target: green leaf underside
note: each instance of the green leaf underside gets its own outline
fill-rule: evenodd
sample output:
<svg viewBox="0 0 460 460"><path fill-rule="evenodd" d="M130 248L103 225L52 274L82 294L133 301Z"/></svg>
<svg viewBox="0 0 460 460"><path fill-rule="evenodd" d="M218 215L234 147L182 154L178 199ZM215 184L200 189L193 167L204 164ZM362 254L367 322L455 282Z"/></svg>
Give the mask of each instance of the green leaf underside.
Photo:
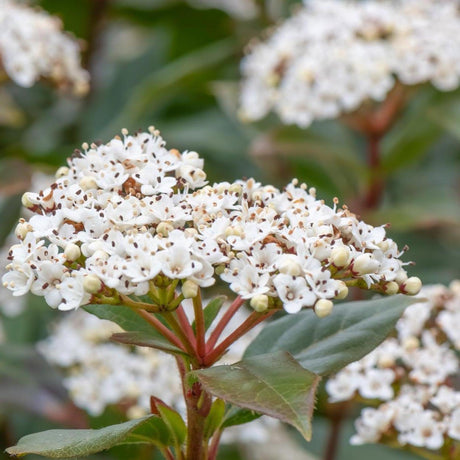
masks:
<svg viewBox="0 0 460 460"><path fill-rule="evenodd" d="M293 315L287 315L268 324L246 350L244 357L247 358L279 351L286 351L292 354L302 367L310 371L323 376L336 372L350 363L362 358L380 344L388 336L406 307L418 300L406 296L399 295L367 301L351 302L337 305L330 316L323 318L318 318L312 310L305 310Z"/></svg>
<svg viewBox="0 0 460 460"><path fill-rule="evenodd" d="M112 335L111 340L124 344L131 345L154 348L161 350L165 352L176 354L185 354L183 351L171 344L160 336L152 336L151 332L147 333L143 332L128 332L124 333L117 333Z"/></svg>
<svg viewBox="0 0 460 460"><path fill-rule="evenodd" d="M226 428L232 426L240 425L248 423L261 417L262 414L256 412L251 410L239 408L240 407L233 406L226 414L224 420L222 424L222 428Z"/></svg>
<svg viewBox="0 0 460 460"><path fill-rule="evenodd" d="M192 372L190 377L197 377L205 388L214 395L226 401L241 407L265 414L292 425L308 440L311 438L311 417L313 412L315 393L320 377L302 368L290 354L285 352L279 352L266 355L252 357L231 365L219 366Z"/></svg>
<svg viewBox="0 0 460 460"><path fill-rule="evenodd" d="M25 436L19 440L18 445L5 449L10 455L21 456L28 454L36 454L52 458L78 458L95 453L125 442L129 443L136 442L149 442L153 444L167 445L169 441L168 430L163 421L153 415L143 418L95 430L89 429L67 430L58 429L41 432Z"/></svg>
<svg viewBox="0 0 460 460"><path fill-rule="evenodd" d="M156 338L163 338L160 334L141 317L128 307L121 305L99 305L89 305L82 307L88 312L102 319L114 322L127 332L145 332L150 336Z"/></svg>

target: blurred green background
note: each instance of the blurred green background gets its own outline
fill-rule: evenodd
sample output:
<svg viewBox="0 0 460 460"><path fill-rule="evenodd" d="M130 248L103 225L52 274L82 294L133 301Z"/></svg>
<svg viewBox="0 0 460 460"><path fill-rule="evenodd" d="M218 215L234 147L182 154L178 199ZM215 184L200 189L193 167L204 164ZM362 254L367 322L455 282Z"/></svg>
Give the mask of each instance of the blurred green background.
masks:
<svg viewBox="0 0 460 460"><path fill-rule="evenodd" d="M153 123L160 130L169 147L198 151L205 159L210 182L252 176L261 181L281 186L295 176L318 189L318 196L329 202L336 196L344 203L352 203L363 191L367 180L364 140L338 122L317 122L308 130L282 126L274 116L256 124L242 124L237 118L239 65L248 41L289 13L290 5L300 2L277 0L259 1L260 15L245 22L216 9L197 9L180 0L43 0L35 3L63 19L64 27L86 43L83 59L91 74L92 88L89 95L81 100L58 94L51 88L39 83L29 90L8 82L0 88L0 189L1 197L0 242L4 242L19 216L21 194L28 189L32 172L38 170L51 174L84 141L108 141L123 128L144 130ZM383 143L383 163L388 185L382 206L364 218L375 225L391 222L390 234L399 244L411 246L407 258L417 263L409 271L427 283L446 283L460 276L460 91L442 94L427 86L420 88ZM8 344L0 348L0 450L13 443L22 435L60 425L56 420L50 420L50 403L60 410L68 401L57 374L48 369L33 351L33 342L45 336L55 313L37 298L31 298L23 315L2 318ZM377 446L351 447L347 441L352 431L351 417L342 436L337 460L373 458L377 460L414 458L401 453ZM312 443L308 445L293 434L292 439L320 457L327 437L328 425L323 404L319 404ZM93 426L120 421L122 416L115 411L91 422ZM130 458L125 449L119 448L96 458ZM223 449L221 458L238 459L237 447ZM151 452L142 452L138 458L151 458Z"/></svg>

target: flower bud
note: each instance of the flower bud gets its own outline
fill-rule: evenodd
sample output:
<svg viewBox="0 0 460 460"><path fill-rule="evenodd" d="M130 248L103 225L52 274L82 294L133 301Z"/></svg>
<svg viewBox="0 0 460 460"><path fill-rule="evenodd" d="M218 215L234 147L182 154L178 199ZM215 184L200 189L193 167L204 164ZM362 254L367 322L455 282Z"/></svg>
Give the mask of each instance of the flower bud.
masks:
<svg viewBox="0 0 460 460"><path fill-rule="evenodd" d="M29 224L25 222L19 222L15 229L15 234L17 238L23 240L29 232L33 230L32 226Z"/></svg>
<svg viewBox="0 0 460 460"><path fill-rule="evenodd" d="M159 234L165 237L167 237L172 230L174 230L174 226L169 222L165 221L164 222L160 222L157 226L156 230L157 234Z"/></svg>
<svg viewBox="0 0 460 460"><path fill-rule="evenodd" d="M332 312L333 306L333 302L327 299L319 299L316 303L314 307L315 314L320 318L322 318L328 316Z"/></svg>
<svg viewBox="0 0 460 460"><path fill-rule="evenodd" d="M363 275L371 273L377 271L380 265L378 261L369 253L365 253L357 257L353 264L353 268L352 272L358 275Z"/></svg>
<svg viewBox="0 0 460 460"><path fill-rule="evenodd" d="M90 274L91 275L86 275L83 280L83 287L85 291L91 294L94 294L100 291L102 287L102 283L101 281L96 275Z"/></svg>
<svg viewBox="0 0 460 460"><path fill-rule="evenodd" d="M23 194L21 200L23 206L27 208L33 208L35 205L34 201L33 203L33 198L34 194L30 192L27 192Z"/></svg>
<svg viewBox="0 0 460 460"><path fill-rule="evenodd" d="M350 251L347 247L343 246L339 246L341 247L335 247L331 252L330 258L330 262L335 266L339 268L344 267L348 265L350 255Z"/></svg>
<svg viewBox="0 0 460 460"><path fill-rule="evenodd" d="M109 258L109 254L106 252L100 249L98 249L90 256L96 260L106 260Z"/></svg>
<svg viewBox="0 0 460 460"><path fill-rule="evenodd" d="M80 186L84 191L97 188L97 184L95 179L93 177L89 176L86 176L82 177L79 183Z"/></svg>
<svg viewBox="0 0 460 460"><path fill-rule="evenodd" d="M409 277L401 286L401 290L403 290L406 294L411 295L415 295L419 293L421 289L422 285L422 284L421 280L417 277Z"/></svg>
<svg viewBox="0 0 460 460"><path fill-rule="evenodd" d="M70 243L65 247L64 254L64 255L67 260L67 261L72 262L76 260L81 256L81 252L80 248L76 244Z"/></svg>
<svg viewBox="0 0 460 460"><path fill-rule="evenodd" d="M418 338L414 336L410 336L403 340L403 342L402 345L405 351L413 351L419 347L420 343Z"/></svg>
<svg viewBox="0 0 460 460"><path fill-rule="evenodd" d="M398 293L399 291L399 286L396 282L392 281L391 282L387 282L383 287L385 294L389 295L393 295Z"/></svg>
<svg viewBox="0 0 460 460"><path fill-rule="evenodd" d="M198 294L199 286L194 281L190 280L186 280L182 285L182 293L185 299L193 298L197 296Z"/></svg>
<svg viewBox="0 0 460 460"><path fill-rule="evenodd" d="M68 175L69 171L69 168L64 166L58 169L55 174L56 179L63 177Z"/></svg>
<svg viewBox="0 0 460 460"><path fill-rule="evenodd" d="M385 354L381 356L380 356L377 363L378 367L384 369L393 367L395 365L395 361L393 357L389 354Z"/></svg>
<svg viewBox="0 0 460 460"><path fill-rule="evenodd" d="M244 231L242 227L238 226L230 226L225 229L225 237L231 236L235 236L244 237Z"/></svg>
<svg viewBox="0 0 460 460"><path fill-rule="evenodd" d="M286 274L292 276L298 276L302 274L302 268L295 255L291 254L285 254L280 257L278 264L278 269L280 273Z"/></svg>
<svg viewBox="0 0 460 460"><path fill-rule="evenodd" d="M349 290L347 286L343 281L339 281L338 294L334 297L338 300L340 300L345 299L348 295Z"/></svg>
<svg viewBox="0 0 460 460"><path fill-rule="evenodd" d="M394 281L399 285L403 284L408 278L406 271L403 269L401 269L397 271Z"/></svg>
<svg viewBox="0 0 460 460"><path fill-rule="evenodd" d="M251 298L250 302L250 306L257 312L261 313L267 310L268 308L268 297L269 296L261 294L263 295L257 295Z"/></svg>

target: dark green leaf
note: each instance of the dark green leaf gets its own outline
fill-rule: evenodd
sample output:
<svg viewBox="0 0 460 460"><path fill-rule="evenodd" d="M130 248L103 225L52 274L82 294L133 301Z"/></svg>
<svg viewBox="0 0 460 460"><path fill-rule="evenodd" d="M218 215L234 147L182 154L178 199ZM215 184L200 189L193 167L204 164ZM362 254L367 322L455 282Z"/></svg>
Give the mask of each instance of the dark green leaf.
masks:
<svg viewBox="0 0 460 460"><path fill-rule="evenodd" d="M124 330L128 332L140 332L145 333L154 338L159 338L164 340L162 336L141 317L128 307L121 305L88 305L83 308L88 312L102 319L113 321L117 324Z"/></svg>
<svg viewBox="0 0 460 460"><path fill-rule="evenodd" d="M149 421L154 416L149 416L144 418L106 427L98 430L85 429L77 430L50 430L25 436L21 438L16 446L11 447L5 450L11 455L22 456L29 454L36 454L46 456L52 458L62 458L81 457L107 449L115 445L123 442L134 429Z"/></svg>
<svg viewBox="0 0 460 460"><path fill-rule="evenodd" d="M161 350L165 352L176 354L185 354L183 351L173 345L159 334L155 330L154 333L137 332L117 333L112 335L111 340L124 344L131 345L154 348Z"/></svg>
<svg viewBox="0 0 460 460"><path fill-rule="evenodd" d="M245 358L280 351L286 351L292 354L304 368L321 375L328 375L337 371L350 363L360 359L381 343L391 331L406 307L417 300L406 296L398 295L369 301L351 302L337 305L331 315L325 318L318 318L312 310L306 310L294 315L287 315L270 323L262 331L245 352Z"/></svg>
<svg viewBox="0 0 460 460"><path fill-rule="evenodd" d="M178 448L184 443L186 436L187 432L187 428L182 418L179 413L168 407L162 404L157 404L157 409L161 417L161 418L169 429L169 433L170 432L173 439L174 445Z"/></svg>
<svg viewBox="0 0 460 460"><path fill-rule="evenodd" d="M290 354L285 352L279 352L250 358L231 365L219 366L191 372L189 376L199 379L202 385L211 393L227 402L268 415L290 424L297 428L308 441L311 437L311 418L314 406L315 391L320 377L302 368Z"/></svg>
<svg viewBox="0 0 460 460"><path fill-rule="evenodd" d="M261 414L251 410L238 408L240 407L233 406L225 415L224 421L222 425L223 428L227 428L227 427L239 425L248 423L261 417Z"/></svg>

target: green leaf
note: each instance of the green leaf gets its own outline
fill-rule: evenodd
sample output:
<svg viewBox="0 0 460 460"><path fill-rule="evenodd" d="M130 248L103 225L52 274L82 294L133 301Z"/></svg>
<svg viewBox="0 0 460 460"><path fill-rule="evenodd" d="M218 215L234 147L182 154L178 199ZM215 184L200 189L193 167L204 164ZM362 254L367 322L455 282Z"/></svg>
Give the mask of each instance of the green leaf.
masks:
<svg viewBox="0 0 460 460"><path fill-rule="evenodd" d="M16 446L11 447L5 450L11 455L22 456L29 454L36 454L46 456L52 458L62 458L81 457L102 451L122 442L137 428L148 423L155 416L150 416L140 419L134 420L96 430L87 429L73 430L50 430L25 436L21 438Z"/></svg>
<svg viewBox="0 0 460 460"><path fill-rule="evenodd" d="M318 318L312 310L306 310L294 315L287 315L270 323L262 331L250 345L245 353L245 358L280 351L286 351L292 354L304 368L323 376L336 372L350 363L360 359L380 344L388 336L406 307L418 300L405 296L397 295L374 300L344 303L337 305L331 315L325 318Z"/></svg>
<svg viewBox="0 0 460 460"><path fill-rule="evenodd" d="M174 444L177 450L184 443L186 436L187 432L187 428L180 414L169 407L165 405L161 404L157 404L157 409L162 419L168 428L173 438Z"/></svg>
<svg viewBox="0 0 460 460"><path fill-rule="evenodd" d="M169 428L163 420L158 417L153 416L130 432L127 437L120 442L120 444L153 444L163 448L173 444L173 438Z"/></svg>
<svg viewBox="0 0 460 460"><path fill-rule="evenodd" d="M154 335L149 331L148 333L142 332L135 332L117 333L112 335L111 340L124 344L153 348L161 350L168 353L177 354L182 354L186 355L183 351L170 343L154 330Z"/></svg>
<svg viewBox="0 0 460 460"><path fill-rule="evenodd" d="M251 410L246 409L242 409L233 405L225 415L224 421L222 424L222 428L226 428L232 426L240 425L248 423L261 417L261 414Z"/></svg>
<svg viewBox="0 0 460 460"><path fill-rule="evenodd" d="M192 378L198 378L207 391L227 402L271 416L294 426L308 441L311 437L311 418L314 406L315 393L320 377L302 368L290 354L285 352L278 352L270 354L249 358L232 365L218 366L192 372L188 375Z"/></svg>
<svg viewBox="0 0 460 460"><path fill-rule="evenodd" d="M128 332L142 332L147 334L153 338L160 338L164 340L162 336L141 317L128 307L121 305L88 305L83 308L88 312L102 319L112 321L120 326L124 330Z"/></svg>
<svg viewBox="0 0 460 460"><path fill-rule="evenodd" d="M227 298L226 296L222 295L214 298L210 301L203 311L204 316L205 330L208 330L214 320L218 314L223 305ZM195 326L195 321L193 321L192 326L193 329L196 333Z"/></svg>
<svg viewBox="0 0 460 460"><path fill-rule="evenodd" d="M204 438L207 440L211 438L215 432L221 425L225 414L225 410L226 406L224 401L221 399L216 399L213 403L210 410L205 422L204 433Z"/></svg>

